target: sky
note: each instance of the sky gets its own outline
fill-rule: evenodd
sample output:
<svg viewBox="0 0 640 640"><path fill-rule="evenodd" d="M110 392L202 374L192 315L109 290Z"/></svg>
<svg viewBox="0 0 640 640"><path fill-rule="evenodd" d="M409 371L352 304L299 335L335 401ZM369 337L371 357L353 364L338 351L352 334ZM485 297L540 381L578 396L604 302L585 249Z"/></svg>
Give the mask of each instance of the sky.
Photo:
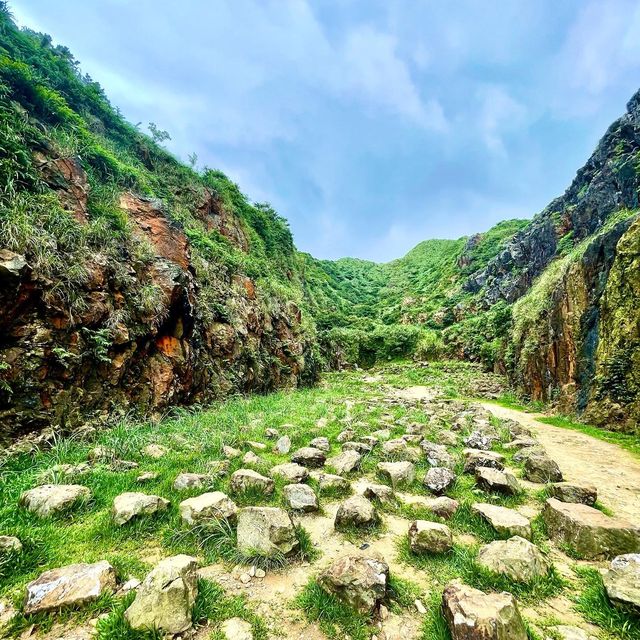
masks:
<svg viewBox="0 0 640 640"><path fill-rule="evenodd" d="M14 0L9 3L18 23L52 35L54 43L68 45L86 73L103 86L112 103L133 123L155 123L173 136L166 146L183 160L196 152L199 165L223 170L252 201L270 202L290 223L297 247L320 258L356 257L384 262L399 257L426 238L454 238L488 229L503 218L532 217L566 189L611 122L623 113L627 101L640 86L640 3L635 0L239 0Z"/></svg>

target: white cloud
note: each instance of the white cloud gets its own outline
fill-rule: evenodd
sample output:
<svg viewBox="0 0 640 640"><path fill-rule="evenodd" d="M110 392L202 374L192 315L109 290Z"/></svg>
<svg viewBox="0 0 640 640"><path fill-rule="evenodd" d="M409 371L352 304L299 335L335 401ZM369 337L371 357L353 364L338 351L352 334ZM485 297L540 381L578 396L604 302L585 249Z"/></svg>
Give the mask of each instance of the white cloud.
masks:
<svg viewBox="0 0 640 640"><path fill-rule="evenodd" d="M505 134L518 129L524 124L527 113L526 108L511 96L505 88L498 85L485 85L478 88L477 95L480 105L478 124L480 132L485 144L490 151L501 156L506 156L507 153L503 138Z"/></svg>

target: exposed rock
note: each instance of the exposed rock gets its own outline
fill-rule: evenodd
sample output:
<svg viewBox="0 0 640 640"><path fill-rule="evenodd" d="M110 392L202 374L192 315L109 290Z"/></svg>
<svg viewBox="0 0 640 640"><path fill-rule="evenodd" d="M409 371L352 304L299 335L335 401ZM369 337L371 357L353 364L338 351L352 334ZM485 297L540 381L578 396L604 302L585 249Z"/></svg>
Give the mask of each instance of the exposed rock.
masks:
<svg viewBox="0 0 640 640"><path fill-rule="evenodd" d="M277 429L271 428L267 428L265 431L265 437L269 439L277 439L279 436L279 432Z"/></svg>
<svg viewBox="0 0 640 640"><path fill-rule="evenodd" d="M243 457L242 462L245 465L258 465L262 462L261 458L252 451L248 451Z"/></svg>
<svg viewBox="0 0 640 640"><path fill-rule="evenodd" d="M377 500L382 503L391 504L395 503L395 494L392 488L388 487L387 485L372 483L368 483L364 488L362 494L369 500Z"/></svg>
<svg viewBox="0 0 640 640"><path fill-rule="evenodd" d="M318 483L319 490L333 489L345 491L349 489L350 485L347 479L337 475L320 472L312 472L311 475Z"/></svg>
<svg viewBox="0 0 640 640"><path fill-rule="evenodd" d="M611 558L620 555L640 552L640 529L624 520L607 516L598 510L580 503L565 503L551 497L546 502L542 514L550 536L553 540L569 545L584 559Z"/></svg>
<svg viewBox="0 0 640 640"><path fill-rule="evenodd" d="M157 459L164 457L169 451L164 446L156 444L149 444L142 449L141 453L145 456Z"/></svg>
<svg viewBox="0 0 640 640"><path fill-rule="evenodd" d="M362 459L362 455L355 451L351 450L347 450L342 452L336 456L327 459L325 465L335 470L337 474L349 473L359 467Z"/></svg>
<svg viewBox="0 0 640 640"><path fill-rule="evenodd" d="M556 462L544 454L532 454L525 459L524 464L524 478L532 482L542 483L557 482L561 482L563 478L562 474Z"/></svg>
<svg viewBox="0 0 640 640"><path fill-rule="evenodd" d="M246 444L250 449L257 452L261 452L266 451L267 447L268 446L263 443L255 441L247 441Z"/></svg>
<svg viewBox="0 0 640 640"><path fill-rule="evenodd" d="M179 505L179 509L182 520L188 525L193 525L210 520L215 520L226 519L234 522L237 514L237 507L233 501L225 494L219 491L210 492L182 501Z"/></svg>
<svg viewBox="0 0 640 640"><path fill-rule="evenodd" d="M349 498L340 505L336 513L334 525L338 528L345 526L354 526L358 527L365 526L371 526L377 524L380 518L373 504L366 498L360 495L356 495Z"/></svg>
<svg viewBox="0 0 640 640"><path fill-rule="evenodd" d="M275 485L273 480L262 475L250 469L241 469L236 471L231 475L230 484L231 491L235 493L241 493L250 490L255 490L267 495L272 495Z"/></svg>
<svg viewBox="0 0 640 640"><path fill-rule="evenodd" d="M495 452L472 449L464 449L463 454L465 459L464 468L464 473L475 473L476 467L486 467L500 470L504 469L504 456Z"/></svg>
<svg viewBox="0 0 640 640"><path fill-rule="evenodd" d="M177 555L162 560L146 577L137 591L135 599L125 612L125 617L132 628L138 630L156 629L168 634L177 634L185 632L192 626L192 611L197 595L197 559L186 555Z"/></svg>
<svg viewBox="0 0 640 640"><path fill-rule="evenodd" d="M272 476L281 478L291 483L300 483L305 481L309 476L309 471L304 467L295 463L285 463L280 465L277 465L271 468L270 472Z"/></svg>
<svg viewBox="0 0 640 640"><path fill-rule="evenodd" d="M286 455L290 451L292 443L290 437L287 435L282 435L277 441L274 447L274 452L275 452L281 455Z"/></svg>
<svg viewBox="0 0 640 640"><path fill-rule="evenodd" d="M331 446L327 437L315 437L309 444L310 447L318 449L322 451L327 452L330 450Z"/></svg>
<svg viewBox="0 0 640 640"><path fill-rule="evenodd" d="M372 451L372 446L366 443L357 441L348 441L342 444L342 451L352 450L357 452L361 454L366 454Z"/></svg>
<svg viewBox="0 0 640 640"><path fill-rule="evenodd" d="M505 444L504 448L508 450L519 450L539 446L539 442L533 438L529 437L522 437L514 439L510 442Z"/></svg>
<svg viewBox="0 0 640 640"><path fill-rule="evenodd" d="M396 459L404 459L414 462L418 462L421 458L420 450L416 447L410 445L402 438L389 440L382 444L382 452L385 456Z"/></svg>
<svg viewBox="0 0 640 640"><path fill-rule="evenodd" d="M469 448L480 450L488 450L492 448L495 439L484 433L480 431L474 431L469 435L464 440L465 445Z"/></svg>
<svg viewBox="0 0 640 640"><path fill-rule="evenodd" d="M456 476L451 469L443 467L433 467L426 472L424 479L424 485L432 492L437 495L445 493L456 483Z"/></svg>
<svg viewBox="0 0 640 640"><path fill-rule="evenodd" d="M392 487L395 489L402 485L408 485L413 483L416 477L414 464L407 461L400 461L396 462L388 462L378 463L377 468L379 473L390 480Z"/></svg>
<svg viewBox="0 0 640 640"><path fill-rule="evenodd" d="M22 494L20 498L20 504L30 511L41 517L45 517L70 510L80 503L87 501L91 498L92 493L89 488L79 485L43 485L27 491Z"/></svg>
<svg viewBox="0 0 640 640"><path fill-rule="evenodd" d="M410 526L408 534L410 548L415 553L443 553L450 550L453 545L453 538L451 530L444 524L421 520L415 520Z"/></svg>
<svg viewBox="0 0 640 640"><path fill-rule="evenodd" d="M182 491L202 488L210 479L206 474L188 473L180 473L176 478L173 484L174 491Z"/></svg>
<svg viewBox="0 0 640 640"><path fill-rule="evenodd" d="M529 519L513 509L485 503L474 503L471 507L472 511L485 519L495 530L502 537L520 536L527 539L531 539L532 534L531 525Z"/></svg>
<svg viewBox="0 0 640 640"><path fill-rule="evenodd" d="M502 574L517 582L524 583L529 583L536 579L545 577L549 572L551 566L538 547L520 536L515 536L509 539L492 542L480 548L477 563L495 573Z"/></svg>
<svg viewBox="0 0 640 640"><path fill-rule="evenodd" d="M126 492L119 495L114 499L112 511L112 515L114 522L118 525L123 525L136 517L143 515L149 515L166 510L170 504L168 500L159 496L146 494L137 492Z"/></svg>
<svg viewBox="0 0 640 640"><path fill-rule="evenodd" d="M386 563L375 558L353 555L348 555L335 561L319 575L318 580L319 585L328 592L335 595L354 609L364 614L371 614L386 596L389 577L389 568Z"/></svg>
<svg viewBox="0 0 640 640"><path fill-rule="evenodd" d="M596 637L589 634L584 630L576 626L562 625L558 625L550 628L553 633L553 639L547 636L544 640L598 640Z"/></svg>
<svg viewBox="0 0 640 640"><path fill-rule="evenodd" d="M153 481L159 478L159 474L155 472L143 472L136 478L136 482L142 484Z"/></svg>
<svg viewBox="0 0 640 640"><path fill-rule="evenodd" d="M313 490L309 486L302 484L291 484L285 486L283 490L284 496L290 508L296 510L307 512L318 511L318 500L316 495Z"/></svg>
<svg viewBox="0 0 640 640"><path fill-rule="evenodd" d="M253 640L254 636L253 637L252 625L248 622L238 617L237 617L226 620L220 625L220 631L226 640Z"/></svg>
<svg viewBox="0 0 640 640"><path fill-rule="evenodd" d="M419 445L423 451L428 464L433 467L443 467L453 469L455 465L455 458L449 453L444 445L440 444L436 444L427 440L422 440Z"/></svg>
<svg viewBox="0 0 640 640"><path fill-rule="evenodd" d="M23 550L23 546L19 538L12 536L0 535L0 556L7 554L14 554L19 553Z"/></svg>
<svg viewBox="0 0 640 640"><path fill-rule="evenodd" d="M351 429L341 431L336 438L337 442L339 443L343 443L352 439L355 437L355 433L356 432Z"/></svg>
<svg viewBox="0 0 640 640"><path fill-rule="evenodd" d="M608 597L614 604L633 611L637 614L640 614L640 554L636 553L631 553L618 556L611 562L609 570L603 576L603 581Z"/></svg>
<svg viewBox="0 0 640 640"><path fill-rule="evenodd" d="M74 564L46 571L27 585L24 613L28 615L70 607L81 606L95 601L104 593L114 593L116 586L116 574L114 569L106 560L92 564Z"/></svg>
<svg viewBox="0 0 640 640"><path fill-rule="evenodd" d="M237 539L238 551L246 556L259 555L267 557L287 556L295 552L299 546L294 525L286 511L280 508L272 507L247 507L240 510L238 514Z"/></svg>
<svg viewBox="0 0 640 640"><path fill-rule="evenodd" d="M563 502L580 503L590 506L596 505L597 497L597 488L591 485L580 485L568 482L553 483L548 485L547 489L550 496Z"/></svg>
<svg viewBox="0 0 640 640"><path fill-rule="evenodd" d="M442 601L442 609L451 634L452 640L527 640L527 633L515 599L511 594L505 592L487 594L463 584L457 580L448 584L444 591Z"/></svg>
<svg viewBox="0 0 640 640"><path fill-rule="evenodd" d="M294 452L291 457L292 461L306 467L315 468L323 466L325 464L326 456L325 452L319 449L312 447L303 447Z"/></svg>
<svg viewBox="0 0 640 640"><path fill-rule="evenodd" d="M513 474L507 471L503 471L488 467L476 467L475 472L475 477L477 485L482 489L489 492L498 492L507 495L517 495L523 490Z"/></svg>
<svg viewBox="0 0 640 640"><path fill-rule="evenodd" d="M230 460L231 459L239 458L243 455L241 450L227 445L222 446L222 452L225 457Z"/></svg>

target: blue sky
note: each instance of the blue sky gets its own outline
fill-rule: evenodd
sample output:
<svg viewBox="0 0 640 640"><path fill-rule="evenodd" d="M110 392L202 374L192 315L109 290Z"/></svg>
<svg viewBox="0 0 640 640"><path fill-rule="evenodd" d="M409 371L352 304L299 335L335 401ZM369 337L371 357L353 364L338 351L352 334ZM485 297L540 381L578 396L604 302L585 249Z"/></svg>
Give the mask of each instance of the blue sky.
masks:
<svg viewBox="0 0 640 640"><path fill-rule="evenodd" d="M12 10L19 23L51 34L55 42L68 45L85 70L103 85L109 97L133 123L153 121L173 135L168 147L182 158L197 152L200 164L224 170L253 201L269 201L290 222L298 248L325 259L348 255L381 261L399 257L424 238L452 238L487 229L502 218L532 216L565 189L608 126L624 109L626 102L640 86L640 4L634 0L227 0L12 0Z"/></svg>

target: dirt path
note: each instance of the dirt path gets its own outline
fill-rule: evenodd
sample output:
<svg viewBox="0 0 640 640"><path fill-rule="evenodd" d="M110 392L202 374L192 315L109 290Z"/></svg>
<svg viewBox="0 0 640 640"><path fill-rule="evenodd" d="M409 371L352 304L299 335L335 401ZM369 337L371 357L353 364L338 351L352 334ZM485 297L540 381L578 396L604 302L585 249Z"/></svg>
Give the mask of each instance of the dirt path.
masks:
<svg viewBox="0 0 640 640"><path fill-rule="evenodd" d="M598 489L599 501L619 516L636 523L640 523L640 461L620 447L578 432L542 423L537 420L535 415L485 402L480 404L500 418L514 420L531 429L551 456L556 460L566 480L592 484Z"/></svg>

